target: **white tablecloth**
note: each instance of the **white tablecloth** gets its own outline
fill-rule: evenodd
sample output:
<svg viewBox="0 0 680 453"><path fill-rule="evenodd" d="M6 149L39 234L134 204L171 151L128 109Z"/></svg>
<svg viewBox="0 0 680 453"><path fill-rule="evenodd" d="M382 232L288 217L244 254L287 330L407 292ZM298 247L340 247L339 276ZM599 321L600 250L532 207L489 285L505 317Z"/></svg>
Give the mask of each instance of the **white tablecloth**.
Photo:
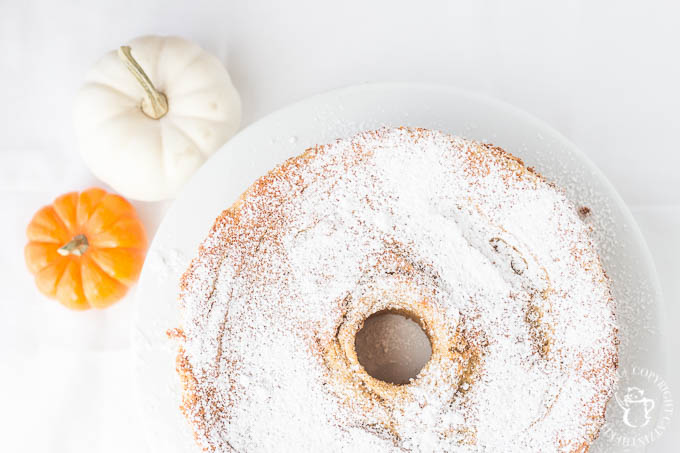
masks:
<svg viewBox="0 0 680 453"><path fill-rule="evenodd" d="M575 142L610 178L634 213L653 253L666 297L672 352L680 346L679 312L680 288L680 183L677 175L680 159L676 135L680 128L680 60L676 49L680 40L679 7L672 2L526 1L319 2L310 0L227 2L165 0L161 1L119 0L115 2L46 1L1 2L0 7L0 197L0 289L0 427L0 452L145 452L144 421L138 416L130 358L129 326L135 302L132 294L107 311L74 313L40 296L23 264L24 229L34 211L63 192L97 184L75 153L71 117L72 100L86 70L100 55L135 36L148 33L179 34L194 40L223 59L243 97L245 125L290 102L328 89L363 81L426 81L451 84L496 96L543 118ZM136 203L151 235L160 221L167 204ZM675 414L674 429L650 447L651 452L672 452L680 442L680 414ZM680 399L680 366L671 360L668 379L676 397Z"/></svg>

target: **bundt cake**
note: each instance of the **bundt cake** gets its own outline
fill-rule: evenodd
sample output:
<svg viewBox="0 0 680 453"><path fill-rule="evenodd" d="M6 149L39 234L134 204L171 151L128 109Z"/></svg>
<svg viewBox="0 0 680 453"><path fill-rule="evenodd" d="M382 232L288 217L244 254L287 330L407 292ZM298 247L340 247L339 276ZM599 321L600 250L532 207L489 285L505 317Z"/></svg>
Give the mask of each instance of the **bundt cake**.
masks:
<svg viewBox="0 0 680 453"><path fill-rule="evenodd" d="M586 452L603 424L605 407L611 395L617 364L617 329L609 282L588 231L564 193L514 156L497 147L425 129L384 128L313 148L277 167L256 182L219 217L181 280L180 298L181 325L172 332L178 343L177 369L183 386L181 407L203 450L219 452ZM382 312L401 313L418 322L431 343L431 357L416 377L398 385L369 375L356 357L355 336L369 316Z"/></svg>

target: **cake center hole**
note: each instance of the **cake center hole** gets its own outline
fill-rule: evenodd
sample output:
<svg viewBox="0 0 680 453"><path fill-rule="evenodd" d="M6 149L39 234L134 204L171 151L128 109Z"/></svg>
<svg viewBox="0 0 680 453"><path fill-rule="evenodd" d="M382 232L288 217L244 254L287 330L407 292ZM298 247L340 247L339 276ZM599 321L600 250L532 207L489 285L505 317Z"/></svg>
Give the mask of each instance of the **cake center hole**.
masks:
<svg viewBox="0 0 680 453"><path fill-rule="evenodd" d="M355 348L359 362L370 376L382 381L394 384L406 384L415 378L431 357L432 351L431 344L428 336L414 316L404 313L390 310L376 313L366 319L363 326L357 333L355 339Z"/></svg>

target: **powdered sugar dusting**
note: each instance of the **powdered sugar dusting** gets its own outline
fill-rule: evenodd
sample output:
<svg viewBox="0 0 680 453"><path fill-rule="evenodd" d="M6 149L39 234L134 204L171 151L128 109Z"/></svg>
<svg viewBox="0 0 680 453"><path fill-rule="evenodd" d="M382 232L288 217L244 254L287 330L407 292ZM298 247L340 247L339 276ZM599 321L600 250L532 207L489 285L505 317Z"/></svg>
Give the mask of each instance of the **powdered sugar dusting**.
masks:
<svg viewBox="0 0 680 453"><path fill-rule="evenodd" d="M258 182L219 219L184 277L181 296L184 372L196 379L186 387L184 408L203 447L223 452L279 451L465 451L576 451L596 436L611 389L616 363L616 329L609 287L585 225L562 193L500 149L430 131L386 128L312 150L283 164ZM343 375L327 359L344 326L364 312L368 296L398 292L406 299L418 300L425 293L433 323L431 336L455 339L455 346L436 355L413 383L400 388L398 400L375 394L358 367ZM410 270L399 276L404 261Z"/></svg>

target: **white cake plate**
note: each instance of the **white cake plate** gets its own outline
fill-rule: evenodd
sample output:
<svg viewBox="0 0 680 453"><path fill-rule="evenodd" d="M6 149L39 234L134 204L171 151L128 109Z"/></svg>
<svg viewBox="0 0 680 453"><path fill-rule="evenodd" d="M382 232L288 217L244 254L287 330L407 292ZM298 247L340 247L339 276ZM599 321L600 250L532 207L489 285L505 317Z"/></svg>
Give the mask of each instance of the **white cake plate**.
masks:
<svg viewBox="0 0 680 453"><path fill-rule="evenodd" d="M389 83L359 85L312 97L271 114L246 128L228 142L198 171L170 208L152 243L136 294L137 314L132 333L140 405L148 434L149 451L168 453L198 453L189 429L179 410L179 381L175 372L175 347L166 337L166 329L177 326L178 313L176 303L179 277L220 212L231 205L254 180L287 158L301 153L308 147L383 126L411 126L437 129L468 138L495 143L515 155L566 190L568 197L578 206L591 208L590 223L606 269L612 280L618 308L621 342L621 369L637 366L651 369L661 374L665 373L666 351L662 325L660 288L649 252L631 214L612 186L588 158L563 136L541 121L505 103L445 86ZM593 451L619 451L611 442L601 438L595 444Z"/></svg>

